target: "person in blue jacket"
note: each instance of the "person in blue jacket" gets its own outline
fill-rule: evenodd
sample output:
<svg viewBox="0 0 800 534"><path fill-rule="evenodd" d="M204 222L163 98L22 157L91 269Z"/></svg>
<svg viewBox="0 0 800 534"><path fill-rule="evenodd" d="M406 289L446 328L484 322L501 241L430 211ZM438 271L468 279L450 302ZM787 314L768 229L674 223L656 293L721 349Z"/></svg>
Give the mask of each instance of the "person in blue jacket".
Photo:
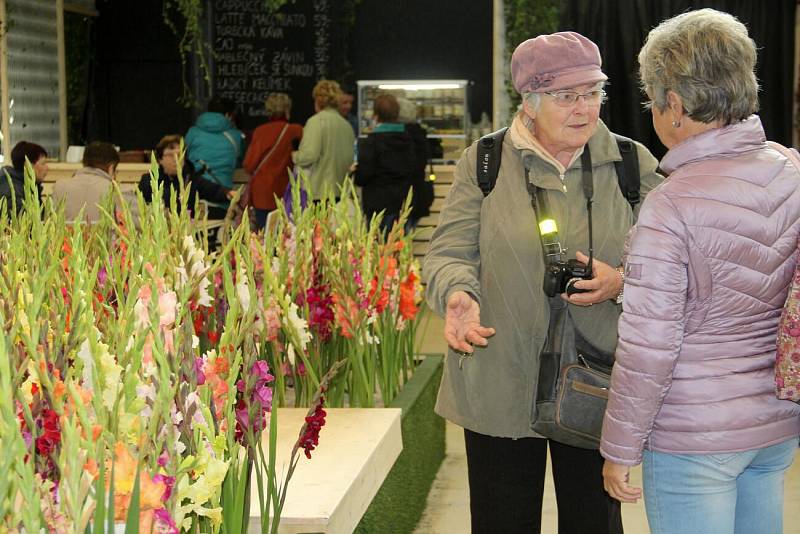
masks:
<svg viewBox="0 0 800 534"><path fill-rule="evenodd" d="M235 103L229 100L215 97L208 104L208 111L199 116L194 126L189 129L185 138L187 156L202 177L227 189L232 189L234 169L240 164L243 154L243 133L234 126ZM208 219L219 219L224 218L228 207L227 203L209 203Z"/></svg>

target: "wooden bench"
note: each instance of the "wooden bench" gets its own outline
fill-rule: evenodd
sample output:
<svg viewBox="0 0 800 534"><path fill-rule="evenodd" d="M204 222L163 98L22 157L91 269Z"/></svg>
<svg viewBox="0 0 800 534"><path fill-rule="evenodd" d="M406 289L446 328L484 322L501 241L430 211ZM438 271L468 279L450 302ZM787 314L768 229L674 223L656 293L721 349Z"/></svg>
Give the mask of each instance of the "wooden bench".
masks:
<svg viewBox="0 0 800 534"><path fill-rule="evenodd" d="M430 210L430 215L420 219L417 229L417 233L414 237L413 246L414 256L421 259L427 251L431 237L439 221L439 216L446 197L452 185L454 179L455 165L438 165L433 167L436 178L434 184L434 200Z"/></svg>

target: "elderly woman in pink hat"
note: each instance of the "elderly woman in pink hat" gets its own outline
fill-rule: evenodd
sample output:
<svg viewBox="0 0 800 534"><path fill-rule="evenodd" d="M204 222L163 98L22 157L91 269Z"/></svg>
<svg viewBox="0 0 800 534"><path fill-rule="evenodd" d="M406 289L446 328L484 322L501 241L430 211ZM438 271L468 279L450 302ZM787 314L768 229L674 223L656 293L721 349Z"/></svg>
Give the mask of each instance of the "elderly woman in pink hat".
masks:
<svg viewBox="0 0 800 534"><path fill-rule="evenodd" d="M526 40L513 52L511 68L513 83L524 103L506 132L494 136L499 150L483 153L480 140L467 149L458 164L453 185L444 206L423 265L428 304L445 318L445 337L450 347L436 405L437 413L464 428L468 468L473 532L539 533L547 452L549 448L557 497L559 533L622 533L620 505L603 491L601 455L597 452L600 418L594 443L567 443L533 428L552 407L541 402L540 375L551 367L553 354L547 343L553 329L567 321L582 352L612 356L617 342L618 299L623 286L622 255L626 234L634 221L642 198L660 182L655 159L641 144L629 142L627 163L620 151L620 144L599 117L606 79L597 45L578 33L562 32ZM563 270L553 279L553 265L569 266L570 272L586 271L578 281ZM592 234L593 260L589 268L590 227L589 204L593 214ZM624 183L616 168L628 166ZM546 236L536 224L548 221Z"/></svg>
<svg viewBox="0 0 800 534"><path fill-rule="evenodd" d="M601 454L607 459L604 472L606 490L622 502L637 501L642 490L628 484L629 467L643 463L644 498L652 534L782 534L784 476L796 454L800 429L800 405L775 397L776 332L798 259L797 245L800 234L800 162L796 152L768 142L758 115L758 85L754 71L758 51L745 26L728 14L706 8L671 18L651 31L639 55L641 82L649 99L655 131L668 150L660 165L670 176L646 199L626 251L625 305L619 324L620 335L602 435Z"/></svg>

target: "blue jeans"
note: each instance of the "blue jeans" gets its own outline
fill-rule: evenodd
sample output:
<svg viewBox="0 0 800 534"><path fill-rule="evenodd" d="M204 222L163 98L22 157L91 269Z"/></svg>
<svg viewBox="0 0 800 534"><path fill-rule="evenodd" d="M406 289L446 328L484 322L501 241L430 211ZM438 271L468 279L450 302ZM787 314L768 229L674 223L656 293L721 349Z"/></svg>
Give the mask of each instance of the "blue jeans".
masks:
<svg viewBox="0 0 800 534"><path fill-rule="evenodd" d="M652 534L783 534L783 520L784 475L792 462L798 447L798 439L794 438L776 445L744 452L702 455L682 455L645 451L643 465L644 496L648 521Z"/></svg>

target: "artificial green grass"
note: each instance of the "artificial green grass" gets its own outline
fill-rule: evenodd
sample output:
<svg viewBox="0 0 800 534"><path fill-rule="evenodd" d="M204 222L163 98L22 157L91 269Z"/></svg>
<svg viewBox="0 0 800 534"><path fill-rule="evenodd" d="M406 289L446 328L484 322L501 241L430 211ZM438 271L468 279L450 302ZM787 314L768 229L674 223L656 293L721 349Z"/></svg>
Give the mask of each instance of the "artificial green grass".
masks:
<svg viewBox="0 0 800 534"><path fill-rule="evenodd" d="M443 357L439 355L430 355L419 365L412 377L389 407L402 408L401 424L403 443L402 452L355 530L359 534L404 534L413 532L425 508L428 494L445 454L445 421L433 412L443 367Z"/></svg>

